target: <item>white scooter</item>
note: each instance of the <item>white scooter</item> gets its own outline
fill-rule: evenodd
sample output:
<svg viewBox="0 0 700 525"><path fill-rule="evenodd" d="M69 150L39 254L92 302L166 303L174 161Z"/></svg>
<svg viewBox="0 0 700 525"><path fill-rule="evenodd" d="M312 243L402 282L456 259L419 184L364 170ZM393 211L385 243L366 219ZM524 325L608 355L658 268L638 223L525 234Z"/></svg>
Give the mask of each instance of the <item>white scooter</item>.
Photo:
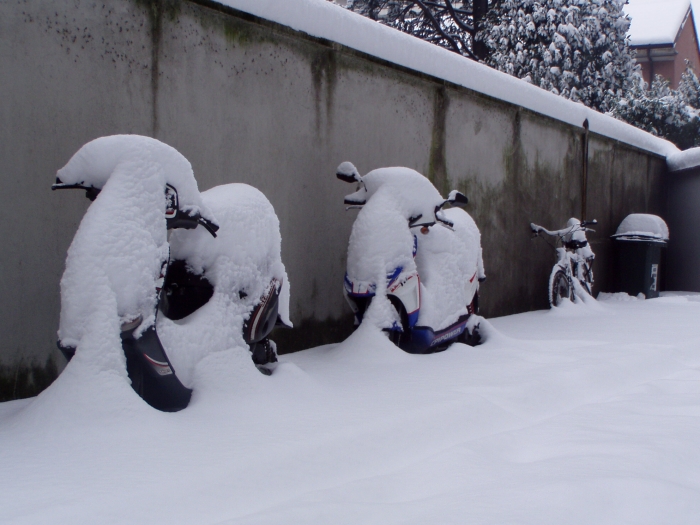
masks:
<svg viewBox="0 0 700 525"><path fill-rule="evenodd" d="M360 176L354 165L346 161L338 167L337 177L345 182L358 184L357 192L344 197L348 208L361 208L351 231L344 288L344 294L354 313L356 326L369 319L388 333L391 340L402 349L410 353L424 354L444 350L455 340L474 346L480 342L478 308L479 284L485 280L479 230L471 217L462 209L467 203L467 197L455 190L445 200L426 177L409 168L381 168ZM453 208L442 209L449 203Z"/></svg>

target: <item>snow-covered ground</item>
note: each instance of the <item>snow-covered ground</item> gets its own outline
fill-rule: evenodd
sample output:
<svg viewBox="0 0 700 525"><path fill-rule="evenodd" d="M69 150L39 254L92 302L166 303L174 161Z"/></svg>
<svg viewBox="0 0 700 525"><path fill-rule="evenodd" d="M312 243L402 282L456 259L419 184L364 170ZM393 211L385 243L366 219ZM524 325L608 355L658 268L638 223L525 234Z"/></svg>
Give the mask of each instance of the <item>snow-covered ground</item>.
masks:
<svg viewBox="0 0 700 525"><path fill-rule="evenodd" d="M115 378L71 376L69 366L54 387L36 398L0 404L0 523L298 524L404 524L549 524L698 523L700 508L700 295L676 295L646 301L613 296L602 301L493 319L488 341L476 349L457 344L444 353L420 357L403 353L370 328L359 329L348 341L285 356L272 378L261 375L243 352L222 352L209 356L199 367L192 404L182 412L167 415L151 409L128 388L115 389Z"/></svg>

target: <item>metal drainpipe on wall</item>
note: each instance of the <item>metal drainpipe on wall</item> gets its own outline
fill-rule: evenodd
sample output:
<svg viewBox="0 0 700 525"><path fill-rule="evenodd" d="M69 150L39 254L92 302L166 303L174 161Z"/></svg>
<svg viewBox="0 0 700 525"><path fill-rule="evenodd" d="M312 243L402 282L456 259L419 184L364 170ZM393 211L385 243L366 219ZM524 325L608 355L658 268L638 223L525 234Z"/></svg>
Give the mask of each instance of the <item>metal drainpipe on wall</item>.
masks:
<svg viewBox="0 0 700 525"><path fill-rule="evenodd" d="M583 123L584 132L582 137L583 141L582 164L582 185L581 189L582 195L581 219L582 221L586 220L587 196L588 163L589 126L589 122L586 118Z"/></svg>

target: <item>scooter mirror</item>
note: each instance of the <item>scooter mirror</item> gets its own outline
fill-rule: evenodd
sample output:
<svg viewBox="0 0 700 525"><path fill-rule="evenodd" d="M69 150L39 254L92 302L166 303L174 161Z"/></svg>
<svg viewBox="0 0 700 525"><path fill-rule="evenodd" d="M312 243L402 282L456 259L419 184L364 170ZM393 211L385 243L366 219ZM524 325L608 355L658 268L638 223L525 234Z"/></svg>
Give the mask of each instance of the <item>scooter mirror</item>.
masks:
<svg viewBox="0 0 700 525"><path fill-rule="evenodd" d="M449 195L447 201L453 206L463 208L468 204L468 200L467 196L460 192L456 190L452 190Z"/></svg>
<svg viewBox="0 0 700 525"><path fill-rule="evenodd" d="M338 179L348 183L359 182L353 176L346 174L345 174L338 172L336 175Z"/></svg>
<svg viewBox="0 0 700 525"><path fill-rule="evenodd" d="M166 206L165 214L166 220L171 220L175 218L179 210L179 202L177 190L172 186L170 184L166 184L165 192Z"/></svg>
<svg viewBox="0 0 700 525"><path fill-rule="evenodd" d="M337 169L336 174L337 178L345 182L351 183L356 182L361 182L361 177L359 173L355 167L352 163L346 161L340 164Z"/></svg>
<svg viewBox="0 0 700 525"><path fill-rule="evenodd" d="M203 226L214 238L220 226L211 221L204 218L198 213L191 215L181 211L179 208L179 198L176 188L170 184L166 184L165 192L166 206L165 214L167 227L169 229L194 229L199 225Z"/></svg>

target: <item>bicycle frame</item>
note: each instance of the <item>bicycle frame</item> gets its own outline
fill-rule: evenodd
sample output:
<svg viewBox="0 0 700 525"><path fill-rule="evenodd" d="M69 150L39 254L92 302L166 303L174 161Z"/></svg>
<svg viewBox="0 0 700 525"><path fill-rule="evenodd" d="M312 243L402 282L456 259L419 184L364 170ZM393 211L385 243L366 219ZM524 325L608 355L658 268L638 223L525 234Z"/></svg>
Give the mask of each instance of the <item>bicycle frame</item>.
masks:
<svg viewBox="0 0 700 525"><path fill-rule="evenodd" d="M574 277L579 285L583 287L590 296L591 292L591 286L593 283L592 264L589 264L589 259L583 257L576 251L571 251L561 247L557 249L558 262L555 264L555 268L558 266L564 270L573 288L575 298L576 294L576 284Z"/></svg>

